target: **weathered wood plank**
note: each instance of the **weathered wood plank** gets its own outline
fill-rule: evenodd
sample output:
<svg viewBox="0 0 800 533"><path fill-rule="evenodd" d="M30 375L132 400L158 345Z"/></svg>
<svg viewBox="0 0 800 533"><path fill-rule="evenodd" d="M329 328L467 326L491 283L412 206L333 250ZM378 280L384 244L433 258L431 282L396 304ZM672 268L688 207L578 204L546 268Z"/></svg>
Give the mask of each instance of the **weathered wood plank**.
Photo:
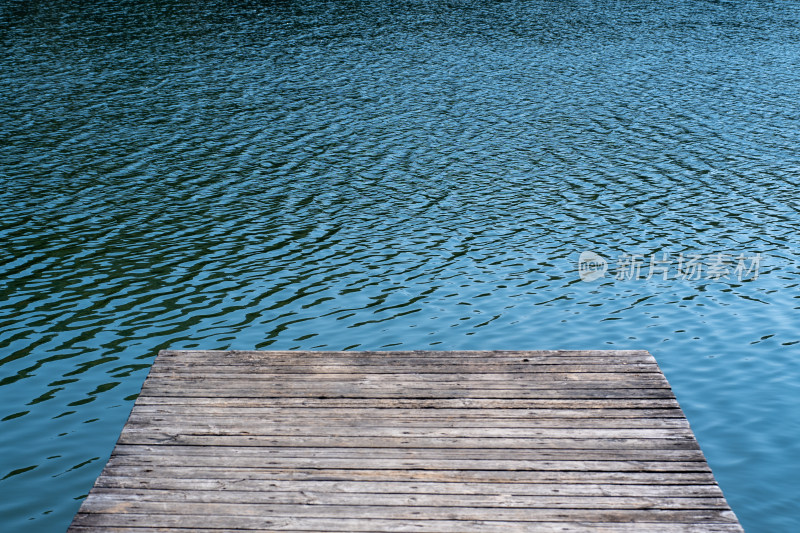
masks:
<svg viewBox="0 0 800 533"><path fill-rule="evenodd" d="M474 420L546 422L550 420L590 420L635 419L658 420L670 419L687 423L681 410L673 407L657 408L620 408L606 407L561 409L555 408L488 408L478 409L466 407L462 408L403 408L339 407L335 408L317 407L276 407L264 406L262 402L237 403L229 406L228 402L198 399L196 403L151 403L148 398L142 396L132 410L132 416L154 416L173 415L177 417L257 417L263 419L291 419L311 418L317 421L338 419L357 420L391 420L400 423L413 420L449 420L470 422ZM628 420L619 420L614 423L626 424Z"/></svg>
<svg viewBox="0 0 800 533"><path fill-rule="evenodd" d="M201 478L155 477L151 475L144 477L103 475L97 480L96 489L144 489L186 491L258 491L343 493L392 494L444 494L459 495L464 494L550 496L622 496L691 498L696 497L721 498L723 492L714 484L679 485L665 485L569 483L497 483L472 481L468 482L402 481L340 481L306 480L247 479Z"/></svg>
<svg viewBox="0 0 800 533"><path fill-rule="evenodd" d="M351 458L300 457L290 458L250 457L225 457L224 461L217 457L205 456L187 456L173 455L167 463L171 466L204 467L212 466L269 468L282 469L346 469L397 470L465 470L583 472L708 472L709 468L704 461L602 460L484 460L475 458L463 459L440 459L418 458L399 459L366 457L355 460ZM159 468L164 465L160 457L145 456L115 455L109 459L109 464L116 466L121 465L137 466L148 465Z"/></svg>
<svg viewBox="0 0 800 533"><path fill-rule="evenodd" d="M170 432L140 432L126 427L118 442L122 444L174 444L198 446L242 446L265 447L351 447L366 448L370 447L385 448L459 448L480 449L495 448L511 450L532 448L589 449L649 449L658 450L681 449L697 449L699 445L692 439L676 438L672 439L622 438L592 439L562 438L539 439L533 438L465 438L342 437L312 436L297 437L287 436L281 437L234 435L201 435L181 434Z"/></svg>
<svg viewBox="0 0 800 533"><path fill-rule="evenodd" d="M327 410L349 408L395 409L399 408L424 410L453 409L580 409L592 410L596 409L671 408L679 411L680 407L674 397L666 398L611 398L607 397L575 399L551 398L536 398L526 399L512 398L500 399L469 397L459 398L422 399L414 398L329 398L307 397L271 398L267 401L262 398L246 398L230 396L213 398L197 396L193 397L182 397L172 396L162 397L144 393L137 399L136 406L187 406L202 409L208 406L236 408L262 407L281 408L318 408Z"/></svg>
<svg viewBox="0 0 800 533"><path fill-rule="evenodd" d="M462 494L436 493L390 493L322 491L290 491L192 490L180 491L149 488L145 490L115 489L100 487L93 491L87 506L94 504L107 506L120 502L243 504L355 506L368 502L372 506L401 506L493 508L556 509L614 509L705 510L728 509L724 498L719 497L600 496L590 496L495 494Z"/></svg>
<svg viewBox="0 0 800 533"><path fill-rule="evenodd" d="M261 468L250 465L242 467L220 465L208 466L170 466L149 464L131 465L117 464L119 456L112 456L102 474L110 476L128 476L132 477L167 476L177 479L189 479L204 477L222 480L246 480L339 481L378 481L382 482L411 481L489 483L517 484L522 483L586 483L662 485L716 484L711 471L697 472L634 472L517 470L513 471L461 470L367 469L293 468L289 469Z"/></svg>
<svg viewBox="0 0 800 533"><path fill-rule="evenodd" d="M637 357L644 358L652 362L656 360L647 350L495 350L491 351L475 350L450 350L446 351L426 350L359 351L279 351L201 350L162 350L159 354L158 360L167 361L177 358L183 361L195 360L208 361L216 361L220 360L257 363L278 358L285 358L297 360L318 360L333 359L338 360L376 358L404 358L413 357L430 360L443 360L449 358L465 359L472 358L489 361L499 358L514 357L523 359L535 357L576 357L581 359L589 357Z"/></svg>
<svg viewBox="0 0 800 533"><path fill-rule="evenodd" d="M172 461L172 455L182 455L187 460L193 456L209 456L219 458L227 456L273 458L347 458L360 459L364 457L404 459L418 458L437 459L471 459L478 458L484 460L507 460L511 458L515 460L583 460L606 461L632 460L641 461L653 460L666 461L706 461L700 449L685 449L663 450L639 449L518 449L511 453L506 449L438 448L399 448L317 447L249 447L158 445L128 445L120 444L114 451L114 456L131 456L149 459L161 458L164 463Z"/></svg>
<svg viewBox="0 0 800 533"><path fill-rule="evenodd" d="M577 531L636 532L742 531L717 485L669 386L651 355L645 351L271 352L205 351L165 351L158 356L108 463L74 521L69 532L194 530L199 531L413 531L417 532L512 531Z"/></svg>
<svg viewBox="0 0 800 533"><path fill-rule="evenodd" d="M415 417L405 416L385 417L372 416L368 418L359 417L354 413L349 416L343 417L340 412L333 410L321 417L318 410L313 414L299 414L295 417L281 416L271 416L267 413L260 416L253 416L250 412L243 416L239 410L196 415L196 411L190 411L166 413L152 410L144 412L140 409L134 409L128 420L128 426L148 426L155 424L173 428L212 425L216 427L233 426L237 424L246 424L250 427L268 426L290 427L294 424L302 422L321 428L336 427L360 427L364 426L390 428L569 428L641 429L660 428L688 428L688 422L684 418L633 417L605 417L535 418L488 418L443 416Z"/></svg>
<svg viewBox="0 0 800 533"><path fill-rule="evenodd" d="M248 423L247 436L282 437L286 436L301 437L395 437L407 439L418 438L430 439L442 437L465 439L566 439L576 440L599 439L675 439L694 441L690 428L576 428L502 427L498 428L482 427L458 427L454 428L397 426L384 427L366 422L358 426L348 425L334 425L329 422L313 426L289 426L285 424L271 424L257 420ZM138 433L194 435L204 435L224 437L242 437L241 421L221 420L217 422L178 422L174 421L145 423L129 422L123 433Z"/></svg>
<svg viewBox="0 0 800 533"><path fill-rule="evenodd" d="M658 364L648 352L636 353L627 353L611 351L594 353L587 355L575 355L575 352L560 352L545 354L533 352L517 353L498 353L486 356L478 352L473 353L453 352L429 352L428 356L417 353L391 352L306 352L302 355L297 352L260 352L256 353L236 352L226 352L222 355L214 356L199 355L188 351L181 355L169 356L163 351L153 365L155 367L171 365L205 365L212 364L257 366L267 362L271 365L314 365L318 366L333 365L365 364L385 366L391 366L396 364L433 365L445 363L459 365L480 364L522 364L526 365L547 364L603 364L602 360L613 364Z"/></svg>
<svg viewBox="0 0 800 533"><path fill-rule="evenodd" d="M388 470L443 470L540 471L562 472L566 471L609 472L709 472L708 468L704 461L693 458L682 460L671 458L659 461L648 459L624 459L619 457L585 458L578 459L564 458L497 459L457 458L432 459L427 457L411 457L395 458L389 457L367 458L312 456L296 456L288 457L277 455L228 457L222 462L218 457L198 455L190 456L171 455L145 456L120 454L110 458L109 464L113 466L123 465L160 467L166 465L180 467L208 467L217 466L248 468L338 469L343 470L355 469Z"/></svg>
<svg viewBox="0 0 800 533"><path fill-rule="evenodd" d="M236 529L213 527L223 525L225 520L206 521L207 528L196 525L188 525L194 533L239 533L243 531L258 531L264 533L283 531L297 531L323 533L338 532L358 532L371 533L379 531L422 533L463 533L467 531L477 533L575 533L640 533L644 531L651 533L742 533L739 524L706 522L701 524L652 522L627 523L582 521L578 523L571 521L510 522L495 520L463 521L451 520L391 520L373 519L366 521L355 519L339 519L335 520L310 518L278 518L274 519L237 519ZM105 515L97 517L92 526L77 525L69 530L73 533L96 533L100 531L118 533L163 533L167 531L179 531L181 522L173 517L160 516L156 518L161 525L154 527L135 525L117 525L112 516ZM130 515L129 523L138 524L146 518L140 515Z"/></svg>
<svg viewBox="0 0 800 533"><path fill-rule="evenodd" d="M482 387L492 384L514 386L532 384L588 383L609 383L622 385L630 383L664 387L668 385L662 374L651 372L635 372L617 373L596 371L592 372L553 372L501 373L496 371L469 373L349 373L321 373L305 372L301 373L225 372L219 369L212 372L201 372L194 370L183 372L150 372L150 379L169 380L176 383L193 382L208 380L221 382L226 380L251 381L258 381L260 386L288 384L307 387L311 382L342 384L409 386L416 386L434 384L441 386Z"/></svg>
<svg viewBox="0 0 800 533"><path fill-rule="evenodd" d="M173 384L171 380L155 379L146 381L141 394L162 397L205 398L308 398L310 393L319 399L397 399L401 400L410 399L507 399L511 400L528 399L672 399L672 392L667 388L643 388L645 384L631 383L629 387L615 387L594 382L588 382L567 386L546 385L553 388L537 388L533 383L529 388L505 389L450 387L445 389L428 386L403 387L393 386L341 384L327 386L323 383L315 384L313 389L308 386L295 387L288 384L284 387L274 387L262 388L257 381L232 380L227 383L210 379L187 383Z"/></svg>
<svg viewBox="0 0 800 533"><path fill-rule="evenodd" d="M667 510L657 509L574 509L494 508L489 512L484 508L417 506L328 505L233 504L219 503L115 501L89 496L85 501L85 508L81 511L90 515L111 514L122 522L127 514L142 514L152 516L178 514L181 518L206 519L212 520L224 517L231 519L252 517L319 518L336 519L340 518L383 519L407 520L418 519L423 516L428 519L482 520L490 513L491 519L509 521L546 521L561 520L622 522L633 521L656 522L703 522L730 523L736 520L729 511L712 509ZM209 526L198 520L197 525ZM89 519L78 523L91 523Z"/></svg>
<svg viewBox="0 0 800 533"><path fill-rule="evenodd" d="M264 365L189 363L178 362L161 364L152 368L151 374L175 374L192 373L210 375L217 373L264 375L314 375L319 376L361 374L366 375L408 374L415 373L442 376L457 373L471 375L489 373L519 374L533 376L552 373L617 373L660 374L660 370L656 364L643 362L631 362L621 359L611 361L598 359L582 360L578 363L570 363L567 359L520 363L517 358L505 363L498 361L487 363L478 361L466 362L437 363L420 360L397 360L392 364L377 364L363 361L343 362L329 362L323 365L273 362Z"/></svg>

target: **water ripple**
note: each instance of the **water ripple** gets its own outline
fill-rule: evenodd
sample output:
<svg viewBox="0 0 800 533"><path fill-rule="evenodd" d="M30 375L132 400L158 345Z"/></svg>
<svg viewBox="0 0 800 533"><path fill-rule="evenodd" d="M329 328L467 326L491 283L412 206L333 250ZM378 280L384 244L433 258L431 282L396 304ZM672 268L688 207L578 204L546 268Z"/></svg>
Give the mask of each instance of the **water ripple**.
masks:
<svg viewBox="0 0 800 533"><path fill-rule="evenodd" d="M1 516L9 531L64 530L107 457L158 348L362 349L645 348L653 351L671 382L733 508L750 531L797 531L798 381L798 262L800 135L797 113L800 19L792 2L473 2L184 2L8 2L0 4L0 37L5 51L0 72L0 203L0 394ZM593 250L614 262L620 254L763 254L759 279L662 279L579 281L575 263L583 250Z"/></svg>

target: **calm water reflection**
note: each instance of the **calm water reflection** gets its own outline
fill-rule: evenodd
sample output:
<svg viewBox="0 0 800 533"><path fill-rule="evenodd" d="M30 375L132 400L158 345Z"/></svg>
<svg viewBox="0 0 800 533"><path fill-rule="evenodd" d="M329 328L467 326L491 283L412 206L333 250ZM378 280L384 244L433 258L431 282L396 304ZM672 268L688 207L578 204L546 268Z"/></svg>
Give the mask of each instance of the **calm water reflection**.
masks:
<svg viewBox="0 0 800 533"><path fill-rule="evenodd" d="M2 141L0 240L0 518L8 531L63 531L107 458L158 348L367 349L646 348L654 353L670 379L729 501L749 532L800 530L800 465L798 270L800 139L800 13L795 2L533 2L421 1L369 2L47 2L12 0L0 4L0 137ZM623 253L763 254L758 280L644 280L580 282L576 269L578 254L588 249L611 259Z"/></svg>

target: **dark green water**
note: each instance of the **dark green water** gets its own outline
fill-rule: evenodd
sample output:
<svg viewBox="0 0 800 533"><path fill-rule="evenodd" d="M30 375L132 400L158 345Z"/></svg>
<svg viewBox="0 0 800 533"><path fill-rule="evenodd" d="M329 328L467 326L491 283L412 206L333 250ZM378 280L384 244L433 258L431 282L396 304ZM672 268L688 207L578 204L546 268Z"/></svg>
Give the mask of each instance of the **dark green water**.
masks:
<svg viewBox="0 0 800 533"><path fill-rule="evenodd" d="M749 532L800 531L800 413L799 251L800 217L800 4L793 2L469 2L81 2L4 1L0 5L0 243L0 523L4 531L64 531L103 466L158 349L464 349L645 348L659 359L732 506ZM674 263L667 278L615 280L619 254L677 254L762 256L758 278L682 279ZM578 255L589 249L609 259L609 275L590 284L578 278Z"/></svg>

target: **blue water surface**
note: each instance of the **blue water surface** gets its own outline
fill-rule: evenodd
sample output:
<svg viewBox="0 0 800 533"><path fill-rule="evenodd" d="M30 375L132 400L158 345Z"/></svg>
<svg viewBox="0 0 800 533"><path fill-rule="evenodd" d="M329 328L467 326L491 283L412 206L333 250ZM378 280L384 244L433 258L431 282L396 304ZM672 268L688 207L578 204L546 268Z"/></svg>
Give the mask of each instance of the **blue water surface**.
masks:
<svg viewBox="0 0 800 533"><path fill-rule="evenodd" d="M0 4L0 416L0 523L6 532L64 531L109 455L157 351L164 348L349 350L430 349L648 349L655 355L675 391L729 502L748 532L800 532L800 366L798 236L800 232L800 3L784 1L256 1L5 1ZM607 275L593 282L580 281L577 259L588 250L608 260ZM669 253L666 275L650 272L649 261ZM695 255L703 270L681 275L677 266ZM624 255L638 254L643 268L631 270Z"/></svg>

